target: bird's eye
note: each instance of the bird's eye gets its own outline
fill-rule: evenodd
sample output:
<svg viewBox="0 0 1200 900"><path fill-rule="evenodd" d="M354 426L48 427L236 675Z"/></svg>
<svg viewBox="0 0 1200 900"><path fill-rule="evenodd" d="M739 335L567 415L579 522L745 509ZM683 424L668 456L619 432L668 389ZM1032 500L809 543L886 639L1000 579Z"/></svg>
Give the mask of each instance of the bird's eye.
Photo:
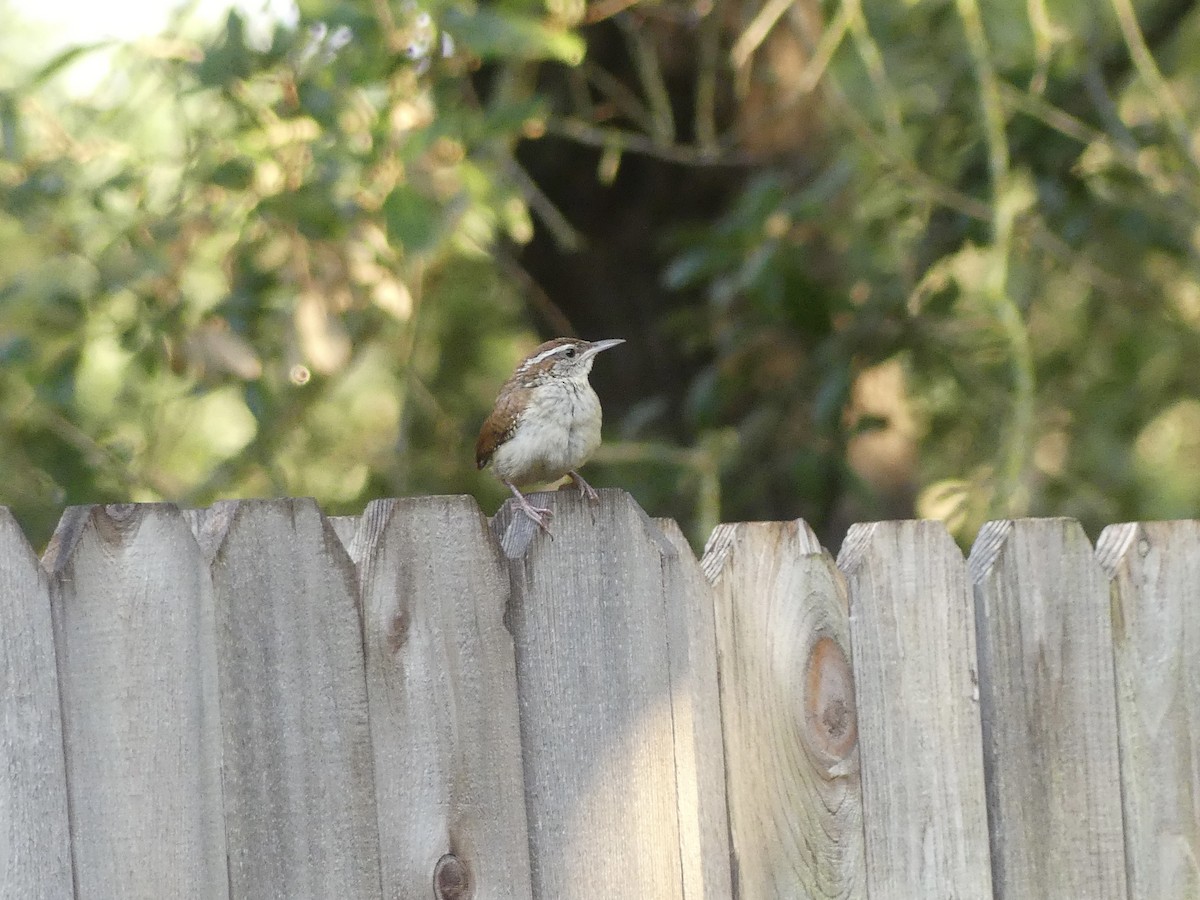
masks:
<svg viewBox="0 0 1200 900"><path fill-rule="evenodd" d="M574 347L568 347L565 351L564 355L568 358L574 358L576 354L576 351Z"/></svg>

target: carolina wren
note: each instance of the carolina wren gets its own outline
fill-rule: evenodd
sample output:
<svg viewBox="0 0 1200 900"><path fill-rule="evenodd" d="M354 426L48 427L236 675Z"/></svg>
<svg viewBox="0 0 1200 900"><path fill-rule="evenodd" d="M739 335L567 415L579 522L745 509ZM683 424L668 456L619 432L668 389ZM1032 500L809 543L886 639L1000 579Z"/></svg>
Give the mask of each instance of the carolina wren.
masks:
<svg viewBox="0 0 1200 900"><path fill-rule="evenodd" d="M593 342L572 338L556 338L537 347L518 367L501 388L493 410L481 428L476 445L476 465L481 469L491 463L495 475L511 490L520 509L546 532L552 510L533 506L516 484L547 482L569 475L584 496L595 502L599 496L577 471L600 445L602 414L600 403L588 380L596 354L625 342L622 338Z"/></svg>

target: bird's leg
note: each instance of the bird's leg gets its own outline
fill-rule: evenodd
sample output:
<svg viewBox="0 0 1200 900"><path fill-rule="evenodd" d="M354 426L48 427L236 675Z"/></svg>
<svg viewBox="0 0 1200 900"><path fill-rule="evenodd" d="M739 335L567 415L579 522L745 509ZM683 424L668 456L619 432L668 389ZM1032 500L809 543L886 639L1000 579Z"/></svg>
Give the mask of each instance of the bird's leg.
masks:
<svg viewBox="0 0 1200 900"><path fill-rule="evenodd" d="M582 495L592 502L599 502L599 497L597 492L590 484L589 485L577 471L571 470L569 474L572 480L578 487Z"/></svg>
<svg viewBox="0 0 1200 900"><path fill-rule="evenodd" d="M535 507L517 488L513 483L506 480L504 482L514 496L520 510L531 519L543 530L549 534L549 521L553 513L552 509Z"/></svg>

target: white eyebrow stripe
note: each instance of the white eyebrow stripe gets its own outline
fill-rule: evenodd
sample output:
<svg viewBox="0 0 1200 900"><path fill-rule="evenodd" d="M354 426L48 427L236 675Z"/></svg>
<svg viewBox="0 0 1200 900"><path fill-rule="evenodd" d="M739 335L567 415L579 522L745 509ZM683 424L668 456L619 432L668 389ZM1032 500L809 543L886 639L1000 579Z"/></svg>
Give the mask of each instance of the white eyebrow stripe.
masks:
<svg viewBox="0 0 1200 900"><path fill-rule="evenodd" d="M522 370L536 365L551 356L574 345L569 344L563 344L541 352L534 357L528 360L521 366Z"/></svg>

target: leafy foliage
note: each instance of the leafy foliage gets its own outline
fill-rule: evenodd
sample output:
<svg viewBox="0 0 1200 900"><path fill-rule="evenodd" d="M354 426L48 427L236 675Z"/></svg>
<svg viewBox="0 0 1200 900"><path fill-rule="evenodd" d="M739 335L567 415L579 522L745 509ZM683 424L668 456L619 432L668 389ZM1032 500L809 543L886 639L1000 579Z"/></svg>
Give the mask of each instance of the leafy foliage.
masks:
<svg viewBox="0 0 1200 900"><path fill-rule="evenodd" d="M0 498L43 541L64 503L164 499L197 506L228 495L311 494L337 513L389 493L469 491L494 504L504 492L470 465L474 431L522 348L574 321L632 338L620 377L597 369L614 435L599 461L600 477L630 486L652 511L682 518L700 540L717 518L808 516L829 537L853 517L918 514L945 517L967 538L988 515L1073 514L1092 527L1120 519L1194 515L1200 503L1200 113L1197 4L1184 0L1131 4L977 4L975 0L761 5L722 0L704 14L684 3L373 3L304 0L297 21L262 33L233 11L215 33L196 33L181 21L159 40L72 49L0 71L0 391ZM696 220L655 207L654 179L667 177L719 198L717 214ZM83 98L67 94L63 76L95 54L112 54L108 80ZM605 221L623 222L619 253L599 238Z"/></svg>
<svg viewBox="0 0 1200 900"><path fill-rule="evenodd" d="M6 153L0 185L5 254L0 283L4 394L0 464L9 477L5 500L44 538L60 504L131 497L201 504L221 494L314 494L336 509L375 493L466 487L461 465L446 467L447 453L468 457L470 425L486 410L488 383L502 375L504 354L524 333L514 292L490 267L486 249L501 236L519 239L530 227L520 196L503 172L531 106L477 102L464 75L474 59L434 32L427 12L384 22L338 5L319 12L329 18L294 28L277 27L265 47L251 44L242 16L231 11L220 34L201 42L124 48L107 87L79 106L44 92L46 78L72 61L74 49L3 96ZM524 12L446 11L471 47L478 14L523 33L522 55L562 56L579 42ZM446 398L433 389L462 360L478 359L471 378L456 370L457 396ZM472 324L443 343L440 332L470 304Z"/></svg>

